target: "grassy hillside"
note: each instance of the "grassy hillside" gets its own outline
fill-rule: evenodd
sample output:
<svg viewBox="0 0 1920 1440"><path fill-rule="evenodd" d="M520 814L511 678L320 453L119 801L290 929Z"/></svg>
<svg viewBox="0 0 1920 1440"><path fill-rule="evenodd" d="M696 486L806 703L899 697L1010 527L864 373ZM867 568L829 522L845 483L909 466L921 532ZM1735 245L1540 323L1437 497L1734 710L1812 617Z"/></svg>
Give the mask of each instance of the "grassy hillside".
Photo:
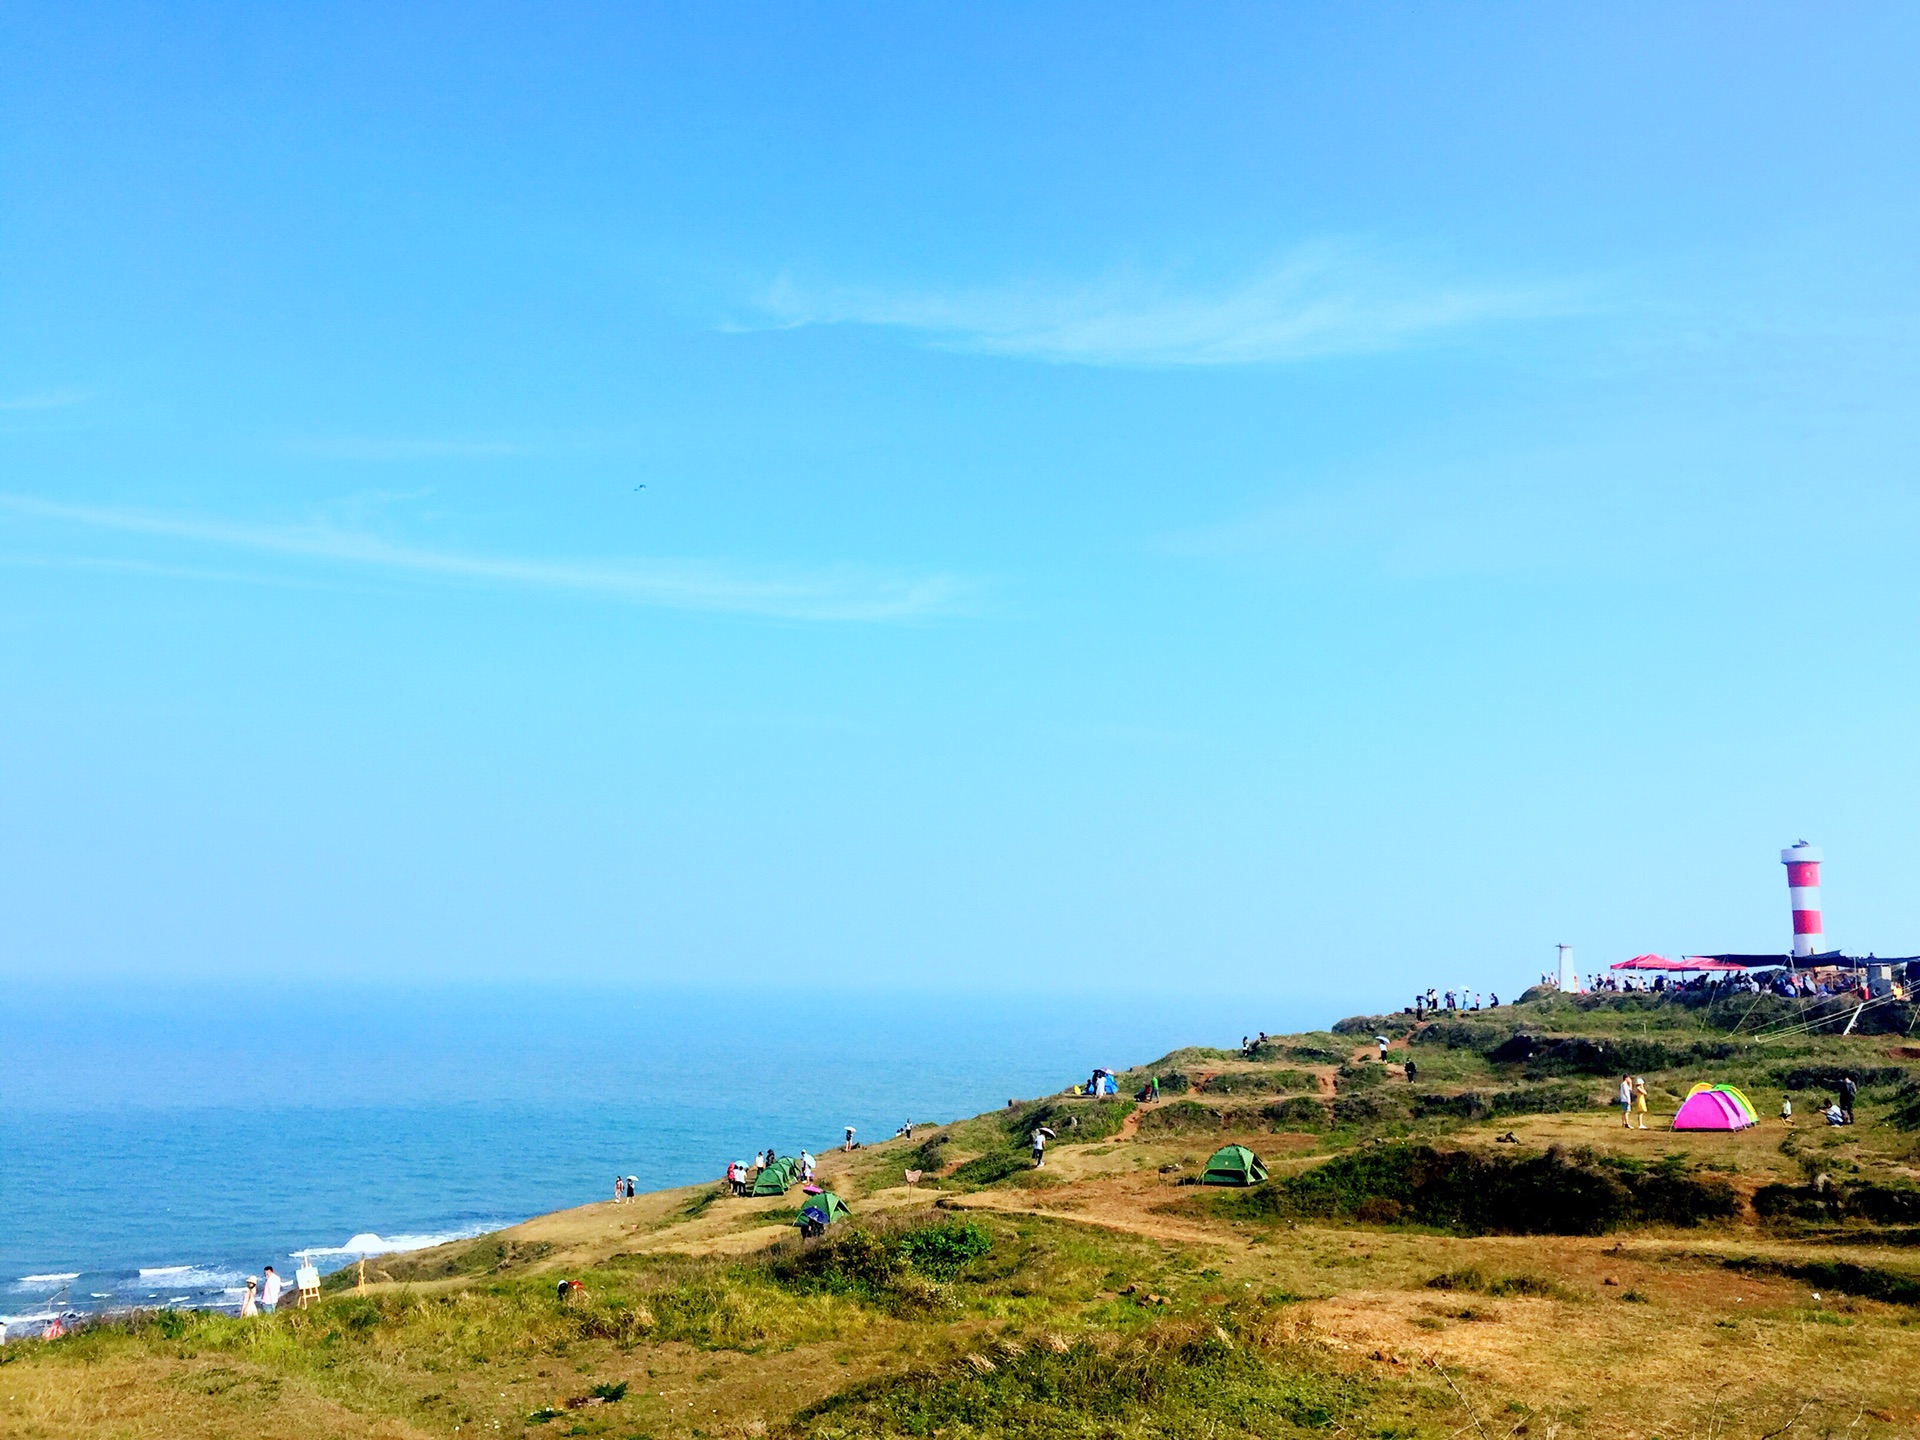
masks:
<svg viewBox="0 0 1920 1440"><path fill-rule="evenodd" d="M1920 1051L1904 1039L1913 1016L1875 1014L1875 1034L1837 1035L1850 1009L1814 1027L1787 1003L1658 1004L1645 997L1533 997L1519 1005L1412 1028L1407 1017L1356 1017L1328 1032L1271 1038L1254 1052L1181 1049L1122 1078L1128 1094L1151 1073L1163 1079L1158 1103L1043 1098L824 1162L823 1173L856 1217L803 1245L790 1226L799 1194L739 1201L708 1185L555 1213L498 1234L380 1262L364 1294L341 1273L316 1307L251 1321L167 1312L117 1318L55 1342L14 1343L0 1353L0 1434L49 1437L380 1436L1265 1436L1310 1432L1384 1440L1621 1437L1913 1436L1920 1415ZM1665 1124L1696 1080L1738 1083L1768 1119L1740 1134L1675 1134ZM1192 1184L1210 1149L1231 1139L1254 1148L1273 1174L1263 1186L1235 1192ZM1648 1077L1654 1129L1625 1131L1608 1099L1623 1069ZM1843 1073L1863 1084L1855 1126L1828 1129L1815 1109ZM1060 1136L1040 1172L1025 1164L1023 1137L1038 1122ZM1369 1041L1376 1031L1397 1037L1384 1066ZM1790 1093L1797 1122L1772 1118Z"/></svg>

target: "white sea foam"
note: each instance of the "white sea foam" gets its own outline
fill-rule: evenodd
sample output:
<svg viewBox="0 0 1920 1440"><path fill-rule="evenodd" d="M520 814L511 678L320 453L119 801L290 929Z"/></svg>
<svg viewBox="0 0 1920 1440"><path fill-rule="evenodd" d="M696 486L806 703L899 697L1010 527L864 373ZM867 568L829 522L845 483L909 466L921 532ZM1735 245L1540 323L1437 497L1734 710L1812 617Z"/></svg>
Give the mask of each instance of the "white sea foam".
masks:
<svg viewBox="0 0 1920 1440"><path fill-rule="evenodd" d="M413 1235L404 1234L384 1237L372 1232L357 1233L340 1246L316 1246L289 1253L295 1256L303 1254L316 1257L372 1255L398 1253L422 1249L484 1233L488 1227L474 1226L450 1232Z"/></svg>
<svg viewBox="0 0 1920 1440"><path fill-rule="evenodd" d="M26 1289L60 1285L78 1278L79 1272L64 1272L21 1276L11 1288L18 1289Z"/></svg>
<svg viewBox="0 0 1920 1440"><path fill-rule="evenodd" d="M163 1266L139 1269L140 1280L153 1287L175 1289L185 1287L190 1289L207 1290L220 1289L245 1280L243 1272L205 1268L190 1265Z"/></svg>

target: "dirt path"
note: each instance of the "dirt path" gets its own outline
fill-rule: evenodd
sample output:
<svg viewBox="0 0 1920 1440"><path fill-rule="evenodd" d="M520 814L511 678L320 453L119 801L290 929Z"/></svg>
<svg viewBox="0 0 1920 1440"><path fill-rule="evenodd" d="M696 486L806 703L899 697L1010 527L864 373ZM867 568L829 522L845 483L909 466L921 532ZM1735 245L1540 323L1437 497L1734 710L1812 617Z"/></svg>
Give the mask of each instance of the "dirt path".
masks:
<svg viewBox="0 0 1920 1440"><path fill-rule="evenodd" d="M1125 1181L1078 1183L1069 1189L1038 1191L992 1190L951 1197L943 1202L943 1208L984 1210L1064 1220L1162 1241L1215 1245L1231 1243L1233 1236L1201 1221L1155 1211L1169 1199L1163 1186L1128 1177Z"/></svg>

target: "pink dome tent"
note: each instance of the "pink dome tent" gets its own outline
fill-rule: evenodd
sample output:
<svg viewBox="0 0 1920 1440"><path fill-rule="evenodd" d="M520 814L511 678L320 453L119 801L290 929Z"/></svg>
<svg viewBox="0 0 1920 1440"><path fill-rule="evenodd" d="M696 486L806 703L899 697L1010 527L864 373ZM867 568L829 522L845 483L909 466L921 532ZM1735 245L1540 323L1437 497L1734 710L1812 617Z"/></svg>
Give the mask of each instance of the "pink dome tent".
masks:
<svg viewBox="0 0 1920 1440"><path fill-rule="evenodd" d="M1743 1095L1732 1087L1701 1084L1694 1087L1676 1113L1672 1126L1673 1130L1711 1130L1736 1131L1757 1124L1757 1116Z"/></svg>

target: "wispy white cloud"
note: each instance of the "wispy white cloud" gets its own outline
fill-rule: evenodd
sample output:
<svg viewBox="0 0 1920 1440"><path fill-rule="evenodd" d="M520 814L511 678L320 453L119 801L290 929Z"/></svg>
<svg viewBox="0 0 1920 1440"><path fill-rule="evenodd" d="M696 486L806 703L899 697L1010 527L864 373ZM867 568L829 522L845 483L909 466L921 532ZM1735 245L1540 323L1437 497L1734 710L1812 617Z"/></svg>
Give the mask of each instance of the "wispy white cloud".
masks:
<svg viewBox="0 0 1920 1440"><path fill-rule="evenodd" d="M86 391L69 387L35 392L0 398L0 412L36 411L65 408L82 403L89 397Z"/></svg>
<svg viewBox="0 0 1920 1440"><path fill-rule="evenodd" d="M813 286L783 275L756 300L758 312L774 327L853 323L902 329L944 348L1082 365L1164 367L1273 363L1397 350L1482 324L1566 316L1582 308L1571 287L1438 281L1352 247L1324 243L1302 248L1237 283L1207 288L1133 271L1114 271L1094 281L1063 286L1034 284L942 291Z"/></svg>
<svg viewBox="0 0 1920 1440"><path fill-rule="evenodd" d="M588 594L653 607L815 621L885 622L959 613L967 610L973 587L949 575L896 573L849 565L771 570L686 559L552 560L482 555L412 545L322 521L299 524L266 524L115 508L72 505L29 496L0 496L0 508L21 517L262 554L357 566L422 578L511 585Z"/></svg>

